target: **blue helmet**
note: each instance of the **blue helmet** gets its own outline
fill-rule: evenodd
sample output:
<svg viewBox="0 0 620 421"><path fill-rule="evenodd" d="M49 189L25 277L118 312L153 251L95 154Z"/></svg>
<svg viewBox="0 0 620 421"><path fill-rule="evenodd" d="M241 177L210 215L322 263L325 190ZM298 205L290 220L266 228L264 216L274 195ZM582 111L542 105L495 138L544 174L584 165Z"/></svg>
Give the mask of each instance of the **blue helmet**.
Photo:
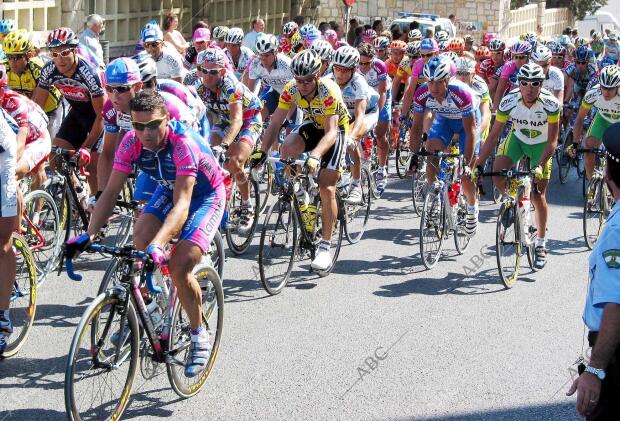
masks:
<svg viewBox="0 0 620 421"><path fill-rule="evenodd" d="M14 20L10 19L1 19L0 22L0 34L3 34L8 33L16 29L16 24Z"/></svg>
<svg viewBox="0 0 620 421"><path fill-rule="evenodd" d="M132 85L141 81L140 69L135 61L126 57L121 57L110 62L105 71L105 78L106 84L111 86L128 85Z"/></svg>
<svg viewBox="0 0 620 421"><path fill-rule="evenodd" d="M420 50L423 51L430 51L437 52L439 49L438 44L436 40L431 38L426 38L421 41L420 46Z"/></svg>
<svg viewBox="0 0 620 421"><path fill-rule="evenodd" d="M591 54L589 49L585 46L578 46L574 51L575 60L583 61L588 60L591 58Z"/></svg>

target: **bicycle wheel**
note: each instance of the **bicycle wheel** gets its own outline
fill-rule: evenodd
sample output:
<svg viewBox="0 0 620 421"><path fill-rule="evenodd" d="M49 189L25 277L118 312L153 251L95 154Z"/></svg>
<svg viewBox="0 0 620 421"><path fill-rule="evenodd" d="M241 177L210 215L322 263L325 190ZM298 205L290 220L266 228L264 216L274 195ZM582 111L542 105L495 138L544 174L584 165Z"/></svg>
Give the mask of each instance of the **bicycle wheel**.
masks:
<svg viewBox="0 0 620 421"><path fill-rule="evenodd" d="M112 286L119 285L121 280L123 276L123 272L122 267L119 266L119 259L113 258L108 265L105 271L100 284L97 294L98 295L103 293Z"/></svg>
<svg viewBox="0 0 620 421"><path fill-rule="evenodd" d="M519 230L519 221L518 208L510 202L504 202L500 209L497 222L496 233L496 255L499 274L506 289L513 287L518 277L520 259L522 251Z"/></svg>
<svg viewBox="0 0 620 421"><path fill-rule="evenodd" d="M572 165L572 161L570 157L566 154L565 149L567 144L568 145L570 141L572 144L572 133L567 132L567 133L559 147L561 148L559 152L556 156L558 165L558 171L559 179L561 184L565 184L567 180L570 169Z"/></svg>
<svg viewBox="0 0 620 421"><path fill-rule="evenodd" d="M48 179L48 181L44 184L43 189L50 194L56 204L59 217L59 228L63 235L63 242L66 242L69 238L72 213L72 202L67 191L66 191L64 183L65 181L64 177L53 174Z"/></svg>
<svg viewBox="0 0 620 421"><path fill-rule="evenodd" d="M443 201L441 196L441 192L429 191L426 195L422 211L420 222L420 252L424 266L428 269L433 268L436 264L440 257L443 243L445 226L445 219Z"/></svg>
<svg viewBox="0 0 620 421"><path fill-rule="evenodd" d="M352 244L359 242L363 234L368 221L371 207L371 177L367 168L362 168L361 186L362 190L362 200L360 204L352 205L345 203L343 211L344 215L344 226L346 237L349 243Z"/></svg>
<svg viewBox="0 0 620 421"><path fill-rule="evenodd" d="M266 207L273 188L274 177L272 165L267 162L260 173L260 179L258 180L258 184L260 196L260 204L259 215L263 213Z"/></svg>
<svg viewBox="0 0 620 421"><path fill-rule="evenodd" d="M224 295L220 279L215 269L210 264L200 264L195 267L193 273L200 286L202 295L202 321L210 338L211 352L208 363L201 374L190 378L185 376L184 369L190 351L191 333L189 318L178 300L176 302L172 318L167 352L166 365L169 382L174 391L182 398L188 398L198 393L204 385L211 372L217 357L222 334L224 313Z"/></svg>
<svg viewBox="0 0 620 421"><path fill-rule="evenodd" d="M294 263L298 248L298 229L305 229L304 227L298 228L298 223L291 199L282 197L271 208L264 221L260 241L258 261L261 281L266 291L272 295L279 294L285 286L289 279Z"/></svg>
<svg viewBox="0 0 620 421"><path fill-rule="evenodd" d="M241 194L236 183L233 186L228 204L229 214L229 222L226 231L226 238L229 249L236 255L240 255L244 253L251 244L256 228L258 220L258 210L260 207L260 201L258 183L248 178L250 190L250 202L252 202L254 207L254 214L251 229L245 233L238 232L239 218L239 214L242 202Z"/></svg>
<svg viewBox="0 0 620 421"><path fill-rule="evenodd" d="M341 247L344 234L345 216L344 202L337 192L336 196L338 212L332 231L330 250L332 257L331 265L325 270L316 270L315 273L322 277L329 275L332 271L337 261ZM314 259L316 250L316 247L322 239L323 226L322 221L322 206L320 200L317 209L317 215L316 226L319 227L315 240L315 247L311 253L311 258Z"/></svg>
<svg viewBox="0 0 620 421"><path fill-rule="evenodd" d="M599 178L592 178L589 184L586 192L586 196L584 200L583 223L583 228L584 238L588 249L592 250L592 249L602 230L605 220L605 207L606 203L604 203L606 199L603 194L603 189L602 180Z"/></svg>
<svg viewBox="0 0 620 421"><path fill-rule="evenodd" d="M396 165L396 170L399 177L401 179L405 178L411 153L410 152L409 147L403 144L399 144L396 150L396 155L395 159Z"/></svg>
<svg viewBox="0 0 620 421"><path fill-rule="evenodd" d="M4 359L10 357L18 353L25 343L33 324L36 312L37 284L37 267L33 256L28 247L26 239L21 235L14 233L12 237L13 248L16 258L16 275L9 301L9 310L14 332L9 336L7 346L2 356Z"/></svg>
<svg viewBox="0 0 620 421"><path fill-rule="evenodd" d="M412 191L412 196L413 208L414 212L417 216L421 215L424 204L427 189L426 175L425 171L417 171L412 178L412 183L411 187Z"/></svg>
<svg viewBox="0 0 620 421"><path fill-rule="evenodd" d="M132 210L125 207L116 206L113 210L113 212L104 228L104 236L101 242L103 245L123 247L127 243L132 232L132 228L134 220L134 213ZM121 201L127 203L131 202L133 195L127 187L127 183L121 193Z"/></svg>
<svg viewBox="0 0 620 421"><path fill-rule="evenodd" d="M379 170L377 169L373 171L372 171L367 168L365 170L369 171L370 177L370 193L371 197L373 200L377 200L381 197L381 193L377 187L376 180L376 175ZM387 178L387 173L386 176Z"/></svg>
<svg viewBox="0 0 620 421"><path fill-rule="evenodd" d="M207 260L206 264L207 263L214 267L223 284L224 267L225 261L225 255L223 241L221 234L218 229L215 234L214 238L211 242L209 249L203 258Z"/></svg>
<svg viewBox="0 0 620 421"><path fill-rule="evenodd" d="M462 191L458 199L457 207L455 215L455 219L454 240L456 249L459 254L463 254L469 246L471 238L467 233L465 229L466 222L467 208L467 204L466 199Z"/></svg>
<svg viewBox="0 0 620 421"><path fill-rule="evenodd" d="M122 301L117 295L104 293L96 297L86 310L80 321L73 338L68 356L65 377L65 409L71 420L91 419L95 420L108 419L119 419L128 404L139 359L139 326L133 303L129 299ZM91 338L98 338L95 344ZM115 336L117 344L112 343Z"/></svg>
<svg viewBox="0 0 620 421"><path fill-rule="evenodd" d="M43 283L49 272L53 272L59 263L61 254L64 234L60 228L60 217L54 200L47 192L40 190L36 190L27 194L24 199L23 217L21 223L22 228L24 235L33 254L39 273L39 286Z"/></svg>

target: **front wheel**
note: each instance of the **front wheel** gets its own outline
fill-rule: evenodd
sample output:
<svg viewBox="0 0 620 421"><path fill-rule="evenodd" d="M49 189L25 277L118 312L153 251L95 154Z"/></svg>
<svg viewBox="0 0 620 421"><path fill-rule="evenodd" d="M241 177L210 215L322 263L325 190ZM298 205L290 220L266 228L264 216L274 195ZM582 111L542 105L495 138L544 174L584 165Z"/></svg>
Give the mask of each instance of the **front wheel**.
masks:
<svg viewBox="0 0 620 421"><path fill-rule="evenodd" d="M443 243L445 227L445 217L442 197L440 191L428 191L423 206L420 222L420 252L424 266L428 269L432 269L436 264L440 257Z"/></svg>
<svg viewBox="0 0 620 421"><path fill-rule="evenodd" d="M345 210L343 201L337 192L336 196L338 212L332 231L330 250L332 257L330 266L325 270L314 270L319 276L324 277L331 273L337 261L341 247L344 234L345 216L344 214ZM322 206L320 201L317 211L317 217L316 226L320 227L315 240L315 248L319 242L322 238L323 227L322 210ZM311 254L311 258L314 259L316 250L316 247Z"/></svg>
<svg viewBox="0 0 620 421"><path fill-rule="evenodd" d="M399 177L401 179L405 178L408 169L408 165L411 155L411 153L407 145L399 144L396 150L396 155L395 159L396 163L396 170Z"/></svg>
<svg viewBox="0 0 620 421"><path fill-rule="evenodd" d="M586 196L584 200L583 221L583 228L584 238L588 249L592 250L592 249L602 230L605 220L605 198L603 192L602 180L599 178L592 178L586 191Z"/></svg>
<svg viewBox="0 0 620 421"><path fill-rule="evenodd" d="M344 223L345 233L348 241L351 245L359 242L363 234L368 221L371 207L371 177L367 168L362 168L361 186L362 190L362 199L360 204L351 205L343 202Z"/></svg>
<svg viewBox="0 0 620 421"><path fill-rule="evenodd" d="M513 287L518 277L521 252L521 242L519 230L519 221L518 208L511 202L506 202L502 204L499 212L496 230L496 256L500 278L507 289Z"/></svg>
<svg viewBox="0 0 620 421"><path fill-rule="evenodd" d="M466 231L465 226L466 226L467 204L466 199L463 193L461 193L458 198L458 200L455 218L454 239L456 249L459 254L463 254L469 246L471 238Z"/></svg>
<svg viewBox="0 0 620 421"><path fill-rule="evenodd" d="M412 177L412 196L413 208L414 212L417 216L421 215L424 204L427 189L426 172L419 169Z"/></svg>

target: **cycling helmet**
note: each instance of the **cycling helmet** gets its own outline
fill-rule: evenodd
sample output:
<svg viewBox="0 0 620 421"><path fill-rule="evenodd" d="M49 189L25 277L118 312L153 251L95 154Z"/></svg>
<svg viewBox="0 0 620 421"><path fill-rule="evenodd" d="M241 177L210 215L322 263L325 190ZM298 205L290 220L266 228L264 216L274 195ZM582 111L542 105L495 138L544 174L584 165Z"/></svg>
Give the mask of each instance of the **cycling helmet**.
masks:
<svg viewBox="0 0 620 421"><path fill-rule="evenodd" d="M142 39L143 43L162 41L163 41L163 34L162 30L158 27L150 27L152 28L145 29L142 34Z"/></svg>
<svg viewBox="0 0 620 421"><path fill-rule="evenodd" d="M421 51L426 51L437 52L439 49L437 41L435 39L427 38L426 38L421 41L420 48Z"/></svg>
<svg viewBox="0 0 620 421"><path fill-rule="evenodd" d="M571 43L570 37L567 35L562 35L558 38L558 42L565 47Z"/></svg>
<svg viewBox="0 0 620 421"><path fill-rule="evenodd" d="M490 33L485 33L482 40L483 44L488 46L493 40L497 40L498 38L498 37L497 33L489 32Z"/></svg>
<svg viewBox="0 0 620 421"><path fill-rule="evenodd" d="M488 47L490 51L503 51L507 48L505 42L499 39L494 39L489 42Z"/></svg>
<svg viewBox="0 0 620 421"><path fill-rule="evenodd" d="M537 64L533 63L527 63L520 67L517 75L517 79L519 80L538 81L543 81L546 77L542 67Z"/></svg>
<svg viewBox="0 0 620 421"><path fill-rule="evenodd" d="M602 69L606 67L611 65L615 65L617 63L612 58L605 56L601 61L600 65L600 69Z"/></svg>
<svg viewBox="0 0 620 421"><path fill-rule="evenodd" d="M6 69L4 65L2 64L0 64L0 87L4 87L8 85L8 78ZM1 49L0 51L1 53Z"/></svg>
<svg viewBox="0 0 620 421"><path fill-rule="evenodd" d="M610 31L609 35L608 36L609 40L617 40L618 38L618 33L615 31Z"/></svg>
<svg viewBox="0 0 620 421"><path fill-rule="evenodd" d="M586 47L589 45L589 41L586 38L582 37L577 37L576 39L575 37L574 43L575 47L583 46L587 46Z"/></svg>
<svg viewBox="0 0 620 421"><path fill-rule="evenodd" d="M536 33L532 32L527 32L524 37L523 41L526 41L533 45L534 44L538 42Z"/></svg>
<svg viewBox="0 0 620 421"><path fill-rule="evenodd" d="M226 26L216 26L213 30L212 35L214 40L220 41L224 41L230 29Z"/></svg>
<svg viewBox="0 0 620 421"><path fill-rule="evenodd" d="M244 33L242 29L237 27L232 27L234 28L230 28L224 40L226 44L241 44L243 40L244 36Z"/></svg>
<svg viewBox="0 0 620 421"><path fill-rule="evenodd" d="M324 33L324 37L327 41L331 43L335 43L338 39L338 36L336 32L332 29L327 29Z"/></svg>
<svg viewBox="0 0 620 421"><path fill-rule="evenodd" d="M459 37L458 37L451 39L448 44L448 50L451 51L460 51L464 50L465 46L465 42L463 38Z"/></svg>
<svg viewBox="0 0 620 421"><path fill-rule="evenodd" d="M334 53L334 50L332 46L328 41L322 40L317 40L310 46L310 50L314 51L323 61L327 61L331 60Z"/></svg>
<svg viewBox="0 0 620 421"><path fill-rule="evenodd" d="M142 82L148 82L157 77L157 67L155 62L148 53L144 52L133 56L132 60L137 64Z"/></svg>
<svg viewBox="0 0 620 421"><path fill-rule="evenodd" d="M464 42L467 43L474 43L474 39L472 35L470 34L466 34L463 38Z"/></svg>
<svg viewBox="0 0 620 421"><path fill-rule="evenodd" d="M389 47L391 51L406 51L407 47L407 44L403 41L399 40L395 40L390 43L390 47Z"/></svg>
<svg viewBox="0 0 620 421"><path fill-rule="evenodd" d="M565 56L566 52L566 48L562 45L559 43L555 43L548 47L551 51L553 55L558 55Z"/></svg>
<svg viewBox="0 0 620 421"><path fill-rule="evenodd" d="M0 34L5 34L10 32L16 29L16 24L14 20L10 19L1 19L0 22Z"/></svg>
<svg viewBox="0 0 620 421"><path fill-rule="evenodd" d="M357 49L353 47L347 46L343 46L336 50L333 56L332 63L334 66L338 66L343 67L349 69L354 69L359 63L360 59L360 55Z"/></svg>
<svg viewBox="0 0 620 421"><path fill-rule="evenodd" d="M225 54L223 50L218 48L208 48L200 52L197 57L197 65L201 66L204 64L214 64L224 68L226 64L226 58Z"/></svg>
<svg viewBox="0 0 620 421"><path fill-rule="evenodd" d="M385 30L378 35L380 36L387 37L391 41L393 36L392 32L388 30Z"/></svg>
<svg viewBox="0 0 620 421"><path fill-rule="evenodd" d="M266 34L260 34L255 44L255 48L258 54L262 54L271 53L275 52L278 46L278 41L276 35Z"/></svg>
<svg viewBox="0 0 620 421"><path fill-rule="evenodd" d="M321 33L316 27L312 27L302 35L302 39L306 44L310 44L310 45L317 40L321 39Z"/></svg>
<svg viewBox="0 0 620 421"><path fill-rule="evenodd" d="M583 46L578 46L574 51L574 57L576 61L582 61L589 60L591 53L589 49L587 47Z"/></svg>
<svg viewBox="0 0 620 421"><path fill-rule="evenodd" d="M443 41L438 41L438 47L439 51L443 52L447 51L448 45L449 45L449 41L447 40Z"/></svg>
<svg viewBox="0 0 620 421"><path fill-rule="evenodd" d="M367 29L362 33L361 37L363 42L371 43L377 38L377 34L375 30L371 29Z"/></svg>
<svg viewBox="0 0 620 421"><path fill-rule="evenodd" d="M406 54L410 56L419 56L420 54L420 50L421 42L419 41L412 41L407 44Z"/></svg>
<svg viewBox="0 0 620 421"><path fill-rule="evenodd" d="M2 44L2 48L5 54L12 55L17 55L24 54L31 50L33 47L31 40L29 39L26 31L18 30L14 30L9 33L5 38Z"/></svg>
<svg viewBox="0 0 620 421"><path fill-rule="evenodd" d="M48 48L52 48L64 46L77 47L79 43L78 39L75 33L69 28L65 27L61 27L50 32L48 36L47 45Z"/></svg>
<svg viewBox="0 0 620 421"><path fill-rule="evenodd" d="M541 44L537 46L537 47L534 51L531 56L531 60L535 61L536 62L546 62L550 60L551 60L552 56L551 50L547 47Z"/></svg>
<svg viewBox="0 0 620 421"><path fill-rule="evenodd" d="M297 23L291 21L284 24L282 30L282 34L283 34L289 37L293 35L294 33L298 31L298 27Z"/></svg>
<svg viewBox="0 0 620 421"><path fill-rule="evenodd" d="M438 56L449 60L453 63L456 63L456 61L459 57L457 53L453 51L447 51L442 53Z"/></svg>
<svg viewBox="0 0 620 421"><path fill-rule="evenodd" d="M428 81L440 81L449 79L452 75L452 69L454 65L451 61L445 58L441 57L433 57L424 65L423 74L424 78Z"/></svg>
<svg viewBox="0 0 620 421"><path fill-rule="evenodd" d="M319 71L322 64L320 57L312 50L304 50L295 55L295 56L291 62L291 71L295 77L305 77L312 76L316 75Z"/></svg>
<svg viewBox="0 0 620 421"><path fill-rule="evenodd" d="M596 31L592 33L591 38L592 41L600 41L602 40L602 36L600 32Z"/></svg>
<svg viewBox="0 0 620 421"><path fill-rule="evenodd" d="M422 39L422 35L421 31L417 29L412 29L414 30L409 31L408 35L408 39L412 41L418 41Z"/></svg>
<svg viewBox="0 0 620 421"><path fill-rule="evenodd" d="M300 35L303 37L304 37L311 31L313 31L317 29L314 24L304 24L299 30Z"/></svg>
<svg viewBox="0 0 620 421"><path fill-rule="evenodd" d="M472 74L475 72L476 68L476 61L471 59L472 58L464 57L458 57L455 63L456 67L456 72L464 72Z"/></svg>
<svg viewBox="0 0 620 421"><path fill-rule="evenodd" d="M382 37L378 37L374 40L373 45L375 49L385 49L389 48L390 42L389 38L381 36Z"/></svg>
<svg viewBox="0 0 620 421"><path fill-rule="evenodd" d="M483 60L487 58L490 58L490 51L488 47L484 46L479 46L474 55L476 59Z"/></svg>
<svg viewBox="0 0 620 421"><path fill-rule="evenodd" d="M437 42L444 41L448 41L449 39L449 33L444 30L440 30L435 33L435 39Z"/></svg>
<svg viewBox="0 0 620 421"><path fill-rule="evenodd" d="M511 49L511 53L514 54L530 54L532 49L532 47L530 43L526 41L517 41L512 45Z"/></svg>
<svg viewBox="0 0 620 421"><path fill-rule="evenodd" d="M527 32L522 32L519 36L519 40L521 41L525 41L527 34Z"/></svg>
<svg viewBox="0 0 620 421"><path fill-rule="evenodd" d="M606 88L611 88L620 86L620 67L617 65L610 65L605 67L600 71L599 80L600 85Z"/></svg>
<svg viewBox="0 0 620 421"><path fill-rule="evenodd" d="M127 57L122 57L116 59L109 63L105 71L105 81L107 85L115 86L124 85L131 85L142 81L140 69L135 61Z"/></svg>

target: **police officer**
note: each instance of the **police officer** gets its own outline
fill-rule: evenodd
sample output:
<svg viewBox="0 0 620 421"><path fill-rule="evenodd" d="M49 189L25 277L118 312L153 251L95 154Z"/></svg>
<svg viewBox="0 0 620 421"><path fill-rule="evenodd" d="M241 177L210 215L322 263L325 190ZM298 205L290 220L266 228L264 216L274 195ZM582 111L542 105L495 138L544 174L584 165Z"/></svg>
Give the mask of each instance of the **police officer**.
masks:
<svg viewBox="0 0 620 421"><path fill-rule="evenodd" d="M620 419L620 206L618 202L620 198L620 123L615 123L606 130L602 140L607 152L604 179L615 202L612 210L589 258L589 287L583 318L589 330L588 340L592 350L590 361L584 372L575 380L567 395L572 395L577 392L576 410L589 421L612 420Z"/></svg>

